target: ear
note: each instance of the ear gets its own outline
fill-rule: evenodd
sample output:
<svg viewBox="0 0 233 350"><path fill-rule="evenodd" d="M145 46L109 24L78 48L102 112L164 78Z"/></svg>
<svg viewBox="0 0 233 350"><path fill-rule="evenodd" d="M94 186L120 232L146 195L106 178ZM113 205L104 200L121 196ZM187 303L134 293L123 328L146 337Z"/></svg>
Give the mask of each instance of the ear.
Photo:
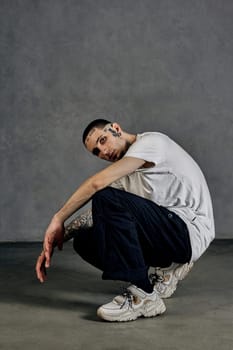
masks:
<svg viewBox="0 0 233 350"><path fill-rule="evenodd" d="M121 126L117 123L115 121L113 124L112 122L112 126L118 133L122 132Z"/></svg>

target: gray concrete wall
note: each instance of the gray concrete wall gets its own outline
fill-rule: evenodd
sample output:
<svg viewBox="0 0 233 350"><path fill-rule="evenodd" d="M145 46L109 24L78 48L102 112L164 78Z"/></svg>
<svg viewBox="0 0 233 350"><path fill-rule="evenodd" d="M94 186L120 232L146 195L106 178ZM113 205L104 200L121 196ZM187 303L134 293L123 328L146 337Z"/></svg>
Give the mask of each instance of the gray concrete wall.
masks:
<svg viewBox="0 0 233 350"><path fill-rule="evenodd" d="M139 132L151 130L165 132L188 150L201 166L206 176L213 199L218 238L233 238L232 221L233 199L232 193L233 187L232 175L233 171L232 153L233 137L232 95L233 85L233 2L229 0L169 0L99 0L21 0L0 0L0 90L0 109L1 161L0 176L1 192L0 241L41 239L52 214L57 210L84 179L106 165L84 151L80 137L85 124L94 118L103 116L120 122L125 129L134 132Z"/></svg>

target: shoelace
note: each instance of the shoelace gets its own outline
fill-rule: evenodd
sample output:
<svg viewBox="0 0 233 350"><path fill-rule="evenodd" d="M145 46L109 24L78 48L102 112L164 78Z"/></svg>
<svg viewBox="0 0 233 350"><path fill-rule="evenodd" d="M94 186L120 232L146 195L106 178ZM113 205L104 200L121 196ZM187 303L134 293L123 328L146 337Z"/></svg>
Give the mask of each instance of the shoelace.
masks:
<svg viewBox="0 0 233 350"><path fill-rule="evenodd" d="M126 305L127 301L130 309L131 307L132 309L133 297L132 293L128 290L126 289L122 294L122 295L125 299L123 303L122 303L120 307L121 309Z"/></svg>
<svg viewBox="0 0 233 350"><path fill-rule="evenodd" d="M167 280L165 279L166 273L163 271L160 270L154 273L149 275L149 278L152 284L156 285L156 289L159 293L163 293L166 287L166 283L163 283Z"/></svg>
<svg viewBox="0 0 233 350"><path fill-rule="evenodd" d="M152 284L155 285L156 283L156 290L160 293L162 293L164 289L164 283L163 285L164 279L164 275L162 275L164 274L160 275L156 273L154 273L149 275L149 278Z"/></svg>
<svg viewBox="0 0 233 350"><path fill-rule="evenodd" d="M160 282L162 283L164 280L164 274L162 273L163 274L153 273L149 275L149 278L152 284L154 284Z"/></svg>

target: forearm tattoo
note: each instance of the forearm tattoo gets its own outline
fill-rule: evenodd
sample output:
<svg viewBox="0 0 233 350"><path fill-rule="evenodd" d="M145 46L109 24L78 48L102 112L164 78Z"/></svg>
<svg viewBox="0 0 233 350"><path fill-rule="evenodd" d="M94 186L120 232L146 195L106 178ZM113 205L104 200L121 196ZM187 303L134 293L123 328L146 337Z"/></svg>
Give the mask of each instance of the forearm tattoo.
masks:
<svg viewBox="0 0 233 350"><path fill-rule="evenodd" d="M92 213L91 207L84 212L78 216L73 220L65 227L64 240L65 241L67 241L71 239L75 236L76 231L80 229L81 228L88 228L93 226Z"/></svg>

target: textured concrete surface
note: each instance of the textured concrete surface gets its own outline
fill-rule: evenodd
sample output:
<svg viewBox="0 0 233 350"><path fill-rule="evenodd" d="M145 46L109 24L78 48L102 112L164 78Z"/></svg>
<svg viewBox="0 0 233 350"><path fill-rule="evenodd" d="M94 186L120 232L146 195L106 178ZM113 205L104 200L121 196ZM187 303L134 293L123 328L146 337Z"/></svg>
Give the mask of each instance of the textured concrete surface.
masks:
<svg viewBox="0 0 233 350"><path fill-rule="evenodd" d="M198 162L206 175L213 198L218 238L233 237L232 229L233 189L232 175L233 171L232 152L233 145L232 110L233 72L232 68L233 46L233 0L97 0L48 0L1 0L0 9L0 171L1 196L0 207L1 217L0 221L1 241L22 241L41 240L43 231L54 213L85 178L104 166L104 162L99 162L85 152L81 143L81 133L87 122L96 117L103 116L119 121L126 130L140 132L151 130L165 132L188 150Z"/></svg>
<svg viewBox="0 0 233 350"><path fill-rule="evenodd" d="M34 263L42 244L0 244L0 279L1 283L0 294L0 348L4 350L27 350L31 349L62 350L66 349L73 350L85 349L102 350L139 350L143 349L174 350L232 350L233 338L233 275L232 271L233 257L233 240L221 240L213 243L206 254L199 260L185 280L181 282L176 292L172 298L166 301L167 311L163 316L149 319L139 319L133 322L123 323L108 323L99 320L96 315L96 308L101 304L110 301L120 290L120 283L111 281L102 281L100 272L82 261L73 251L71 244L67 244L63 252L56 252L53 259L53 265L48 275L48 281L42 285L37 282L34 273Z"/></svg>

